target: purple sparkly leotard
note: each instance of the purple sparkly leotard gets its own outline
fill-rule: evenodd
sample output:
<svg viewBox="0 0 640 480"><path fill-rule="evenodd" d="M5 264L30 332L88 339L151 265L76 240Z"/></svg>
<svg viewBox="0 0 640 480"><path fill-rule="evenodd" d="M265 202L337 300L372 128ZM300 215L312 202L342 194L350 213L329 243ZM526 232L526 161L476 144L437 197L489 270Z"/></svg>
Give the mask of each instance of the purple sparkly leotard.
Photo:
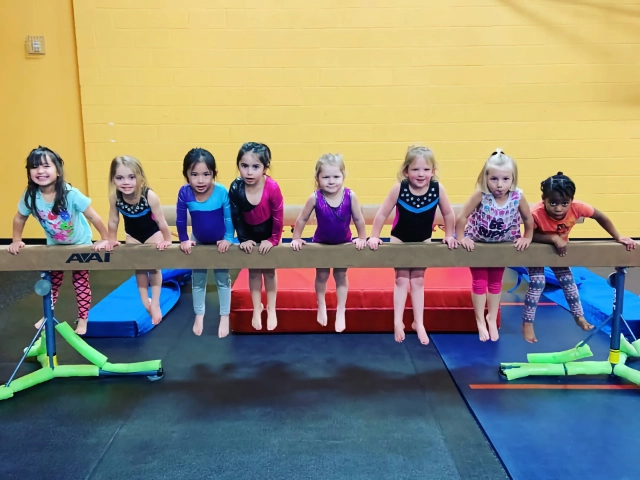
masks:
<svg viewBox="0 0 640 480"><path fill-rule="evenodd" d="M313 242L327 244L338 244L351 242L352 236L350 225L352 217L351 206L351 191L345 187L343 193L343 197L342 201L338 207L333 207L328 204L320 189L315 192L316 200L315 208L317 223L317 228L312 239Z"/></svg>

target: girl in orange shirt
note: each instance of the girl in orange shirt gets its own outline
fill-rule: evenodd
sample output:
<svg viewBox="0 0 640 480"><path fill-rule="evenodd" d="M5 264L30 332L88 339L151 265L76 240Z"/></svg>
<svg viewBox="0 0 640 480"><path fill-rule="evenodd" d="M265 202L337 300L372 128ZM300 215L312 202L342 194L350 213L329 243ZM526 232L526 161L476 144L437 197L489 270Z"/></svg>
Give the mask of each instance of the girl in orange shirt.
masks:
<svg viewBox="0 0 640 480"><path fill-rule="evenodd" d="M541 183L542 201L532 206L531 211L534 221L534 242L554 244L560 256L565 256L570 231L581 217L594 219L619 243L626 245L627 250L634 249L638 242L620 235L609 218L603 213L586 203L574 200L576 186L570 178L558 171L558 174L548 178ZM533 323L538 302L545 287L544 267L527 267L530 279L523 312L523 334L526 340L531 343L537 342L534 331ZM577 288L570 267L550 267L563 290L571 311L578 326L584 330L590 330L594 327L585 319Z"/></svg>

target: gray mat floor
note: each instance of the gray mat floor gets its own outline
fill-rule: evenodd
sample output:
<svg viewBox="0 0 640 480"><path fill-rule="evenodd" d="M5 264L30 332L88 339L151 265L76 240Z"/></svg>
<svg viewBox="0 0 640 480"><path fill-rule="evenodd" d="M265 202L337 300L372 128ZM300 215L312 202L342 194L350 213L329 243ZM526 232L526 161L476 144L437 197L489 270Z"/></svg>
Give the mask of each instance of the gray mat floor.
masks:
<svg viewBox="0 0 640 480"><path fill-rule="evenodd" d="M217 339L216 290L208 294L205 334L199 338L192 334L191 296L187 289L175 310L153 331L136 339L88 339L89 343L117 363L161 358L166 372L164 379L152 383L144 378L58 379L29 389L0 404L0 478L39 479L174 479L178 478L255 479L497 479L508 477L458 392L434 346L422 347L413 334L401 346L394 343L392 334L264 335L235 335L223 340ZM5 382L34 333L32 325L41 316L41 301L35 294L14 292L15 302L0 308L0 378ZM127 278L126 272L92 272L94 303ZM74 318L75 306L72 289L68 283L63 287L56 316L61 320ZM61 363L87 363L59 339L57 352ZM0 287L30 284L33 274L20 281L0 282ZM36 368L33 364L22 367L21 375Z"/></svg>

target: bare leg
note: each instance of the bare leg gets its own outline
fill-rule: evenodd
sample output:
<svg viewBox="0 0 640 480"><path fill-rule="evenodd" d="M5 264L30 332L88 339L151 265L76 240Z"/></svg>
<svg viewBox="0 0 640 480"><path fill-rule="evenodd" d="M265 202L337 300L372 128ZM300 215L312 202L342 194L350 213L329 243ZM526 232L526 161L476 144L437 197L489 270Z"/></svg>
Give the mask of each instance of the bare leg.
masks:
<svg viewBox="0 0 640 480"><path fill-rule="evenodd" d="M394 290L394 335L396 342L400 343L404 341L405 337L403 318L410 281L410 269L395 269L396 276Z"/></svg>
<svg viewBox="0 0 640 480"><path fill-rule="evenodd" d="M315 289L316 292L318 309L317 310L317 322L322 326L326 326L328 321L327 317L326 300L326 286L330 273L330 269L326 268L316 268Z"/></svg>
<svg viewBox="0 0 640 480"><path fill-rule="evenodd" d="M410 280L411 296L414 319L412 327L417 333L418 338L423 345L429 345L429 338L424 326L424 279L425 269L419 268L412 268L410 271Z"/></svg>
<svg viewBox="0 0 640 480"><path fill-rule="evenodd" d="M482 294L482 295L471 293L472 301L479 334L479 338L481 342L486 342L490 337L485 319L485 307L487 294Z"/></svg>
<svg viewBox="0 0 640 480"><path fill-rule="evenodd" d="M148 273L148 283L151 287L152 295L149 305L148 310L152 318L152 323L157 326L162 320L162 314L160 306L160 297L162 282L162 274L161 270L150 270ZM162 232L158 231L146 240L144 244L156 244L164 239ZM148 300L148 291L146 288L144 298L141 291L141 298L144 306ZM136 241L130 241L131 237L127 235L127 243L139 243Z"/></svg>
<svg viewBox="0 0 640 480"><path fill-rule="evenodd" d="M153 315L151 309L152 299L150 299L148 294L149 280L149 272L145 270L136 270L135 275L141 301L143 305L148 312L152 317L152 324L153 322Z"/></svg>
<svg viewBox="0 0 640 480"><path fill-rule="evenodd" d="M497 326L497 317L501 299L501 293L494 294L487 292L487 296L488 312L486 318L487 323L489 330L489 336L492 341L497 341L499 338L499 334Z"/></svg>
<svg viewBox="0 0 640 480"><path fill-rule="evenodd" d="M339 268L334 268L333 273L336 285L337 306L335 328L336 332L340 333L346 329L346 304L348 292L348 286L347 269Z"/></svg>
<svg viewBox="0 0 640 480"><path fill-rule="evenodd" d="M277 278L275 269L262 269L264 280L265 288L267 296L267 329L270 331L274 330L277 326L276 306L277 284Z"/></svg>
<svg viewBox="0 0 640 480"><path fill-rule="evenodd" d="M149 274L149 281L151 286L152 294L151 302L150 307L150 311L152 318L152 323L155 325L159 324L163 319L161 310L160 305L160 295L162 283L162 274L161 270L152 270L148 272Z"/></svg>
<svg viewBox="0 0 640 480"><path fill-rule="evenodd" d="M262 326L262 321L261 317L263 306L261 302L262 280L262 270L258 269L249 269L249 285L253 308L252 326L256 330L261 330Z"/></svg>

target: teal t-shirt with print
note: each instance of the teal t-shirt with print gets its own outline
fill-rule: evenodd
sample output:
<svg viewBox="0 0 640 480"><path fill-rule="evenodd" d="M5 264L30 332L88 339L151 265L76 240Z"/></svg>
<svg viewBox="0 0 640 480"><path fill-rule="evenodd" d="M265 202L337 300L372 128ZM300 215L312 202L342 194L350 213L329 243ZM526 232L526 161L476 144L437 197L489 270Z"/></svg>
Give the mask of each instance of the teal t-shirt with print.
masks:
<svg viewBox="0 0 640 480"><path fill-rule="evenodd" d="M19 213L25 216L33 215L39 221L45 232L47 239L47 245L83 245L92 243L92 232L88 222L83 213L90 205L91 200L76 188L66 184L66 211L61 211L58 216L51 211L55 202L47 203L42 197L39 190L36 194L35 207L38 211L40 218L28 208L25 202L25 195L23 194L18 205Z"/></svg>

